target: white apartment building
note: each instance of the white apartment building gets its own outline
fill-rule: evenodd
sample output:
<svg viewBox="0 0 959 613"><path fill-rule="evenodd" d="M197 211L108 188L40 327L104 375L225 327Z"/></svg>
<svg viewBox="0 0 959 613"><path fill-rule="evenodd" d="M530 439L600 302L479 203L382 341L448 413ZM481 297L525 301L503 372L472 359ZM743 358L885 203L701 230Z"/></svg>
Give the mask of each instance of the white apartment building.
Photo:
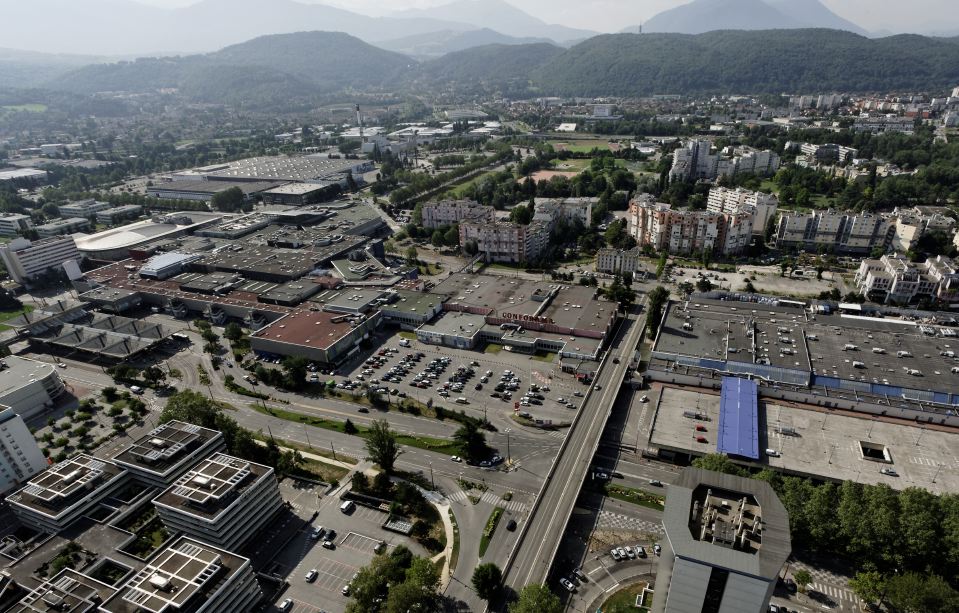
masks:
<svg viewBox="0 0 959 613"><path fill-rule="evenodd" d="M883 115L872 117L857 117L854 121L852 128L855 131L864 131L874 133L890 133L895 132L911 134L914 132L915 119L911 117L903 117L892 115L887 116Z"/></svg>
<svg viewBox="0 0 959 613"><path fill-rule="evenodd" d="M473 200L444 200L425 203L422 208L422 225L426 228L433 229L443 226L447 226L467 221L478 223L493 223L495 219L495 211L493 207L481 205Z"/></svg>
<svg viewBox="0 0 959 613"><path fill-rule="evenodd" d="M545 222L535 221L527 225L500 222L481 224L470 222L460 223L459 228L461 246L472 240L477 243L479 253L484 253L487 261L515 263L533 261L540 257L549 244L549 227Z"/></svg>
<svg viewBox="0 0 959 613"><path fill-rule="evenodd" d="M54 465L30 479L28 483L6 498L11 510L23 524L41 531L56 534L91 510L102 500L117 493L127 482L128 473L111 462L83 454L78 455Z"/></svg>
<svg viewBox="0 0 959 613"><path fill-rule="evenodd" d="M828 162L837 162L841 163L858 157L858 150L851 147L847 147L832 143L823 144L803 143L799 146L802 154L812 157L817 162L823 163Z"/></svg>
<svg viewBox="0 0 959 613"><path fill-rule="evenodd" d="M642 252L639 246L629 250L609 248L598 249L595 267L596 272L614 273L619 274L627 272L634 273L640 269L640 259Z"/></svg>
<svg viewBox="0 0 959 613"><path fill-rule="evenodd" d="M744 151L737 155L724 158L719 152L712 153L712 143L708 140L692 140L673 152L673 164L670 171L670 180L690 181L701 180L713 180L724 176L728 177L741 173L767 175L774 173L779 168L781 161L778 155L771 151Z"/></svg>
<svg viewBox="0 0 959 613"><path fill-rule="evenodd" d="M644 194L632 200L627 214L628 232L637 242L640 247L647 245L658 251L664 250L672 254L698 254L704 251L724 255L734 255L742 252L752 239L752 216L748 213L729 214L697 210L673 210L670 204L656 202L648 195Z"/></svg>
<svg viewBox="0 0 959 613"><path fill-rule="evenodd" d="M51 364L17 356L8 356L0 359L0 405L14 408L20 416L27 420L39 415L52 406L64 391L64 385L55 367Z"/></svg>
<svg viewBox="0 0 959 613"><path fill-rule="evenodd" d="M775 195L739 188L712 187L709 192L707 203L707 211L718 213L727 213L752 212L752 231L754 235L762 235L770 219L775 217L778 206L778 199Z"/></svg>
<svg viewBox="0 0 959 613"><path fill-rule="evenodd" d="M0 245L0 257L11 277L20 284L29 285L30 281L50 268L58 269L67 261L79 262L81 258L73 238L68 236L43 239L35 242L22 238L16 239L5 245Z"/></svg>
<svg viewBox="0 0 959 613"><path fill-rule="evenodd" d="M109 209L113 206L108 202L97 201L93 199L71 202L58 207L61 217L65 219L70 217L87 218L101 211Z"/></svg>
<svg viewBox="0 0 959 613"><path fill-rule="evenodd" d="M939 280L929 274L926 266L915 265L902 255L888 254L879 259L866 259L862 261L855 277L856 289L870 300L888 304L906 304L924 298L932 298L936 296L939 284Z"/></svg>
<svg viewBox="0 0 959 613"><path fill-rule="evenodd" d="M5 236L17 236L25 231L33 228L32 218L28 215L13 213L8 213L4 214L0 214L0 235Z"/></svg>
<svg viewBox="0 0 959 613"><path fill-rule="evenodd" d="M890 247L896 251L905 252L913 249L920 238L926 233L938 231L951 234L955 231L956 221L944 213L949 210L942 207L926 207L918 206L907 209L895 209L892 214L894 226L890 243Z"/></svg>
<svg viewBox="0 0 959 613"><path fill-rule="evenodd" d="M225 445L222 434L218 431L203 428L194 424L174 420L159 426L129 445L114 457L113 461L139 480L159 489L168 486L188 469L214 452L222 449Z"/></svg>
<svg viewBox="0 0 959 613"><path fill-rule="evenodd" d="M272 468L220 453L215 453L185 473L153 500L160 518L171 531L181 531L187 535L229 550L239 549L258 533L282 505L276 478Z"/></svg>
<svg viewBox="0 0 959 613"><path fill-rule="evenodd" d="M817 252L840 252L864 254L868 253L877 246L885 247L890 222L883 216L871 213L851 214L830 209L806 213L784 213L780 216L776 236L776 243L778 248L794 248Z"/></svg>
<svg viewBox="0 0 959 613"><path fill-rule="evenodd" d="M534 198L535 207L534 220L543 221L551 225L561 219L571 223L576 220L588 228L592 221L592 210L594 205L598 204L599 198L593 197L572 197L568 198Z"/></svg>
<svg viewBox="0 0 959 613"><path fill-rule="evenodd" d="M959 302L959 268L953 260L945 256L940 255L933 258L928 258L924 265L927 275L937 282L936 297L939 301L948 304L953 304Z"/></svg>
<svg viewBox="0 0 959 613"><path fill-rule="evenodd" d="M11 489L18 486L46 468L48 464L39 447L35 438L26 425L22 417L12 408L0 409L0 493L6 494Z"/></svg>

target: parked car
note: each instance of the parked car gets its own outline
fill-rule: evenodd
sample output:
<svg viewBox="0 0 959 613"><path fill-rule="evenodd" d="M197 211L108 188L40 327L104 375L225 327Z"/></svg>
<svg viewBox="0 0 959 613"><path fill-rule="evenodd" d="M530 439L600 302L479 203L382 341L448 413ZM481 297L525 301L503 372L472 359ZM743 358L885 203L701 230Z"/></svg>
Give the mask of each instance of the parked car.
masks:
<svg viewBox="0 0 959 613"><path fill-rule="evenodd" d="M588 579L584 572L579 568L574 568L571 572L580 582L585 583Z"/></svg>
<svg viewBox="0 0 959 613"><path fill-rule="evenodd" d="M278 609L283 612L289 611L292 607L294 601L290 598L287 598L278 605Z"/></svg>
<svg viewBox="0 0 959 613"><path fill-rule="evenodd" d="M318 574L318 573L317 569L311 569L305 576L305 580L310 583L312 583L317 578Z"/></svg>
<svg viewBox="0 0 959 613"><path fill-rule="evenodd" d="M335 545L333 541L331 540L324 540L322 544L323 548L331 550L335 549Z"/></svg>
<svg viewBox="0 0 959 613"><path fill-rule="evenodd" d="M456 455L454 455L450 457L451 461L459 463L460 462L462 462L462 458Z"/></svg>
<svg viewBox="0 0 959 613"><path fill-rule="evenodd" d="M565 588L571 593L576 591L575 585L568 579L564 577L560 579L561 585Z"/></svg>
<svg viewBox="0 0 959 613"><path fill-rule="evenodd" d="M617 561L621 561L622 557L617 548L614 548L610 550L610 555Z"/></svg>

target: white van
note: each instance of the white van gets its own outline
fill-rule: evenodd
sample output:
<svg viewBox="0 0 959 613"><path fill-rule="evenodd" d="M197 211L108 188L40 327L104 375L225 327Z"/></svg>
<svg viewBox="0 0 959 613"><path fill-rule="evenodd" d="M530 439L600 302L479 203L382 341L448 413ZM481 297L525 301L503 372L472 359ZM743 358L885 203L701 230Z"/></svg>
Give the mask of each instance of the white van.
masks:
<svg viewBox="0 0 959 613"><path fill-rule="evenodd" d="M765 452L767 456L774 457L780 457L781 454L776 450L774 449L766 449Z"/></svg>
<svg viewBox="0 0 959 613"><path fill-rule="evenodd" d="M134 385L133 384L130 388L131 392L135 394L142 394L144 390L140 386Z"/></svg>
<svg viewBox="0 0 959 613"><path fill-rule="evenodd" d="M908 357L912 357L912 354L908 351L897 351L897 357L900 358Z"/></svg>
<svg viewBox="0 0 959 613"><path fill-rule="evenodd" d="M344 501L340 506L340 511L345 514L349 513L355 509L355 503L352 501Z"/></svg>

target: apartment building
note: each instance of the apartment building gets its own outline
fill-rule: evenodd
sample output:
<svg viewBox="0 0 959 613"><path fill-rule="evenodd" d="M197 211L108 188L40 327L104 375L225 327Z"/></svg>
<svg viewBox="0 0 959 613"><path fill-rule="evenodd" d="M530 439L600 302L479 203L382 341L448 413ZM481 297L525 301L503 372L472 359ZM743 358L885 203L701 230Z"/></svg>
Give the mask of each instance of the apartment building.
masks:
<svg viewBox="0 0 959 613"><path fill-rule="evenodd" d="M907 304L926 298L934 298L938 292L940 280L930 274L928 264L916 265L903 256L896 254L887 254L878 259L866 259L862 261L855 277L855 283L858 291L870 300L887 304ZM944 268L947 262L942 260L938 265ZM951 261L947 263L951 266Z"/></svg>
<svg viewBox="0 0 959 613"><path fill-rule="evenodd" d="M32 218L28 215L13 213L8 213L4 214L0 214L0 235L5 236L17 236L24 232L33 228Z"/></svg>
<svg viewBox="0 0 959 613"><path fill-rule="evenodd" d="M19 283L29 286L32 280L51 268L59 269L65 262L70 261L80 262L80 255L73 238L69 236L43 239L33 242L27 239L21 238L15 239L6 245L0 245L0 257L11 277Z"/></svg>
<svg viewBox="0 0 959 613"><path fill-rule="evenodd" d="M802 143L798 146L802 154L808 156L817 163L829 164L830 163L842 163L857 157L859 151L855 148L847 147L832 143L822 144Z"/></svg>
<svg viewBox="0 0 959 613"><path fill-rule="evenodd" d="M6 494L11 489L18 486L46 468L48 464L37 443L35 438L26 425L22 417L12 408L7 407L0 410L0 493Z"/></svg>
<svg viewBox="0 0 959 613"><path fill-rule="evenodd" d="M168 486L188 469L225 446L222 434L218 431L203 428L194 424L174 420L159 426L129 445L114 457L113 461L139 480L153 487L164 488Z"/></svg>
<svg viewBox="0 0 959 613"><path fill-rule="evenodd" d="M0 405L14 408L20 416L28 420L42 413L54 405L65 389L62 379L53 364L12 355L0 359Z"/></svg>
<svg viewBox="0 0 959 613"><path fill-rule="evenodd" d="M627 272L634 273L638 270L641 270L640 259L642 252L639 246L629 250L609 248L603 248L598 250L595 268L597 272L621 274Z"/></svg>
<svg viewBox="0 0 959 613"><path fill-rule="evenodd" d="M60 219L35 227L37 233L41 238L45 238L89 230L91 225L87 218L72 217L68 218Z"/></svg>
<svg viewBox="0 0 959 613"><path fill-rule="evenodd" d="M673 162L670 172L670 180L688 181L705 180L712 180L722 177L730 177L740 173L766 175L774 173L779 168L781 161L776 153L768 150L764 151L744 150L739 153L724 157L720 152L712 153L712 142L707 140L692 140L673 152Z"/></svg>
<svg viewBox="0 0 959 613"><path fill-rule="evenodd" d="M484 254L488 261L517 263L535 261L544 253L549 244L549 226L543 221L534 221L528 225L500 222L481 224L470 222L459 223L460 245L464 245L468 242L475 241L478 247L478 252Z"/></svg>
<svg viewBox="0 0 959 613"><path fill-rule="evenodd" d="M856 254L867 254L876 247L885 247L889 228L889 220L880 215L871 213L851 214L830 209L805 213L783 213L780 217L776 234L776 245L780 248L793 248L816 252L838 252Z"/></svg>
<svg viewBox="0 0 959 613"><path fill-rule="evenodd" d="M903 252L912 250L920 238L925 234L938 231L951 234L955 231L956 221L946 213L950 210L944 207L928 207L918 206L904 209L896 208L891 215L893 226L891 239L889 245L893 250Z"/></svg>
<svg viewBox="0 0 959 613"><path fill-rule="evenodd" d="M571 197L569 198L535 198L534 202L535 206L534 220L543 221L551 225L562 219L568 223L578 222L588 228L592 222L592 210L594 205L598 204L599 198L593 197Z"/></svg>
<svg viewBox="0 0 959 613"><path fill-rule="evenodd" d="M752 230L754 235L762 235L770 219L775 217L778 206L778 199L775 195L739 188L714 187L710 189L707 201L707 211L731 214L746 211L752 214Z"/></svg>
<svg viewBox="0 0 959 613"><path fill-rule="evenodd" d="M752 216L749 212L725 213L696 210L673 210L670 204L656 202L648 195L644 194L632 201L627 214L628 233L634 237L640 247L648 245L658 251L665 250L672 254L698 254L704 251L724 255L734 255L742 252L751 242L753 229Z"/></svg>
<svg viewBox="0 0 959 613"><path fill-rule="evenodd" d="M79 217L77 218L87 218L101 211L109 209L113 206L108 202L96 201L93 199L77 201L58 206L61 218Z"/></svg>
<svg viewBox="0 0 959 613"><path fill-rule="evenodd" d="M495 221L495 211L492 207L483 205L471 200L444 200L425 203L422 208L422 227L433 229L443 226L447 226L467 221L479 224L491 223Z"/></svg>
<svg viewBox="0 0 959 613"><path fill-rule="evenodd" d="M250 611L263 596L249 559L213 545L183 535L174 542L154 555L147 564L120 587L115 594L103 601L97 610L101 613L244 613Z"/></svg>
<svg viewBox="0 0 959 613"><path fill-rule="evenodd" d="M273 516L282 504L277 481L272 468L220 453L215 453L185 473L153 500L162 521L170 529L229 550L239 549L251 539Z"/></svg>
<svg viewBox="0 0 959 613"><path fill-rule="evenodd" d="M948 304L953 304L959 302L959 268L953 260L945 256L940 255L933 258L928 258L924 265L927 275L937 282L936 297L939 301Z"/></svg>
<svg viewBox="0 0 959 613"><path fill-rule="evenodd" d="M855 131L864 131L878 134L895 132L900 133L913 134L915 125L915 118L911 117L902 117L893 115L887 116L884 115L872 117L868 116L864 117L857 117L854 121L852 128Z"/></svg>
<svg viewBox="0 0 959 613"><path fill-rule="evenodd" d="M128 473L113 463L84 454L79 455L51 466L46 470L30 479L27 484L6 498L11 510L24 525L53 534L57 533L91 510L104 499L117 493L127 482Z"/></svg>

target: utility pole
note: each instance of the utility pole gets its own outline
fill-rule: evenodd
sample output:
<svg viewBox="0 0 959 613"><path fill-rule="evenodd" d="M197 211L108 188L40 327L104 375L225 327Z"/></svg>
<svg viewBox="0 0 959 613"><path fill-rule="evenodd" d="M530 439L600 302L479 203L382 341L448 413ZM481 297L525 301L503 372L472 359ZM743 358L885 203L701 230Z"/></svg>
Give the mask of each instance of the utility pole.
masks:
<svg viewBox="0 0 959 613"><path fill-rule="evenodd" d="M435 488L435 483L433 471L432 467L432 463L430 460L429 465L431 476L431 480L432 488L435 492L436 486Z"/></svg>
<svg viewBox="0 0 959 613"><path fill-rule="evenodd" d="M309 439L307 427L305 423L303 426L304 427L304 431L308 445L308 447L312 449L312 446Z"/></svg>
<svg viewBox="0 0 959 613"><path fill-rule="evenodd" d="M510 444L510 438L511 428L505 429L507 445L507 464L511 463Z"/></svg>
<svg viewBox="0 0 959 613"><path fill-rule="evenodd" d="M330 442L330 445L333 456L333 459L336 460L336 455L332 439Z"/></svg>

